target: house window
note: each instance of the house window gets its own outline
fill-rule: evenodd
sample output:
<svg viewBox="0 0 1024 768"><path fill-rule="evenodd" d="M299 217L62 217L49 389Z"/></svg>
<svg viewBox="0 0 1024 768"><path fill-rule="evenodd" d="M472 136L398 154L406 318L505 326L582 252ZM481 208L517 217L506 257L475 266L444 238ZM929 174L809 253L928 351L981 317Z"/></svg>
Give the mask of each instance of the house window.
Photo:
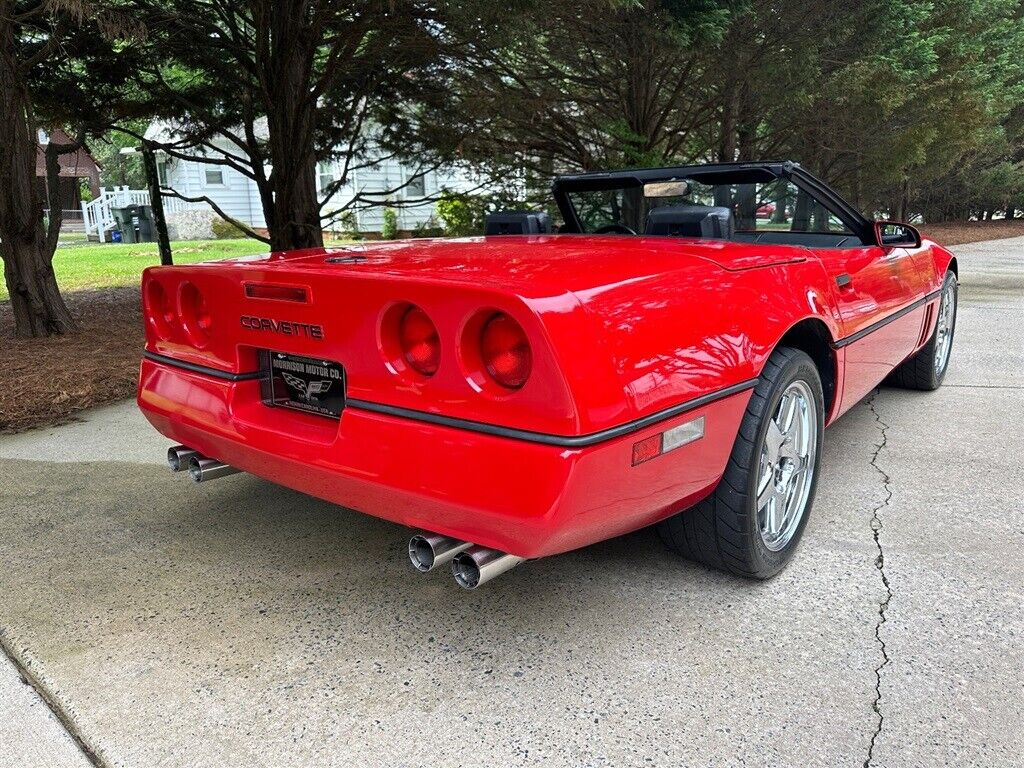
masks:
<svg viewBox="0 0 1024 768"><path fill-rule="evenodd" d="M405 197L413 199L417 199L425 196L425 174L419 174L412 177L408 182L405 188Z"/></svg>
<svg viewBox="0 0 1024 768"><path fill-rule="evenodd" d="M327 162L320 162L318 165L318 171L319 187L322 192L337 180L335 164L329 161Z"/></svg>
<svg viewBox="0 0 1024 768"><path fill-rule="evenodd" d="M207 186L224 186L224 174L223 170L211 167L205 168L205 181Z"/></svg>
<svg viewBox="0 0 1024 768"><path fill-rule="evenodd" d="M156 159L156 166L159 186L163 187L169 187L168 174L168 161L164 156Z"/></svg>

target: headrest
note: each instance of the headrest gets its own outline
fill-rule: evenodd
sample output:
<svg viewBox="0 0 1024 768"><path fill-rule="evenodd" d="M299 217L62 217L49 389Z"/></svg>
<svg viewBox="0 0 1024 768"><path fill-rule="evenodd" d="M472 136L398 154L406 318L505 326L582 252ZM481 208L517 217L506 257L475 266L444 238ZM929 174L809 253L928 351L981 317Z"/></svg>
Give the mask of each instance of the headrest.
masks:
<svg viewBox="0 0 1024 768"><path fill-rule="evenodd" d="M485 216L485 235L544 234L550 232L550 220L548 214L544 212L522 211L501 211Z"/></svg>
<svg viewBox="0 0 1024 768"><path fill-rule="evenodd" d="M721 206L681 205L654 208L648 213L645 234L654 235L722 239L730 239L733 235L734 227L732 211L727 207Z"/></svg>

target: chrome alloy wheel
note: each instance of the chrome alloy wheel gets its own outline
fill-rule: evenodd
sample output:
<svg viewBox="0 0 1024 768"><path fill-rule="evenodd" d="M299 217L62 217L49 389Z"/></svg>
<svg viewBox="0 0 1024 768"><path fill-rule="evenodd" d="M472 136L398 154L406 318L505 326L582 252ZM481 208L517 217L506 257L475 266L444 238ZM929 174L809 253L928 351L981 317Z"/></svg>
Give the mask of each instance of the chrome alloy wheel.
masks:
<svg viewBox="0 0 1024 768"><path fill-rule="evenodd" d="M937 318L935 352L934 362L936 374L941 377L946 367L951 349L956 308L956 280L948 280L943 288Z"/></svg>
<svg viewBox="0 0 1024 768"><path fill-rule="evenodd" d="M815 401L808 383L797 379L785 389L773 416L769 422L761 450L756 492L757 519L762 541L769 551L778 551L786 547L797 530L805 513L812 484L817 445L818 419L815 410Z"/></svg>

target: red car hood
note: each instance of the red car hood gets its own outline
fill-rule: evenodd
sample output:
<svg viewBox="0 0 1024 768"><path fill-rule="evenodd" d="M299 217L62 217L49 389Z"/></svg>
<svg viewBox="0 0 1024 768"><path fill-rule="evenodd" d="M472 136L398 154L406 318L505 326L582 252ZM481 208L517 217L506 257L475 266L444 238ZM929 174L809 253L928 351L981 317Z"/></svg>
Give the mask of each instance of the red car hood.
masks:
<svg viewBox="0 0 1024 768"><path fill-rule="evenodd" d="M425 239L349 245L338 247L286 252L233 260L252 263L262 268L298 269L307 273L338 274L339 270L365 275L372 273L391 278L463 283L499 289L534 298L561 294L567 291L586 293L604 287L672 272L699 272L705 275L708 270L743 270L803 260L807 254L801 247L753 245L743 243L657 237L554 235L550 236L508 236L454 239Z"/></svg>

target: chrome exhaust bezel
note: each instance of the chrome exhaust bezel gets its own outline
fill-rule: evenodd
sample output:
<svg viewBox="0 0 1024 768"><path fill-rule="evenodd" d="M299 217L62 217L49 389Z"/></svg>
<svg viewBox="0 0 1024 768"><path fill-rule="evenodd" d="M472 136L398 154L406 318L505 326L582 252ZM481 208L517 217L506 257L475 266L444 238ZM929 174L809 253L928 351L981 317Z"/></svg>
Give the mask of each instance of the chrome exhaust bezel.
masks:
<svg viewBox="0 0 1024 768"><path fill-rule="evenodd" d="M195 456L199 456L198 452L184 445L177 445L169 448L167 452L167 463L172 472L176 473L186 471L188 467L190 459Z"/></svg>
<svg viewBox="0 0 1024 768"><path fill-rule="evenodd" d="M457 584L464 589L473 590L483 585L525 561L527 559L496 550L479 546L473 546L455 557L452 561L452 573Z"/></svg>
<svg viewBox="0 0 1024 768"><path fill-rule="evenodd" d="M411 536L408 545L408 551L410 562L417 571L425 573L448 563L459 554L473 546L473 543L433 533L425 532Z"/></svg>
<svg viewBox="0 0 1024 768"><path fill-rule="evenodd" d="M188 467L189 475L194 482L200 483L238 473L240 470L217 460L197 455L189 458Z"/></svg>

